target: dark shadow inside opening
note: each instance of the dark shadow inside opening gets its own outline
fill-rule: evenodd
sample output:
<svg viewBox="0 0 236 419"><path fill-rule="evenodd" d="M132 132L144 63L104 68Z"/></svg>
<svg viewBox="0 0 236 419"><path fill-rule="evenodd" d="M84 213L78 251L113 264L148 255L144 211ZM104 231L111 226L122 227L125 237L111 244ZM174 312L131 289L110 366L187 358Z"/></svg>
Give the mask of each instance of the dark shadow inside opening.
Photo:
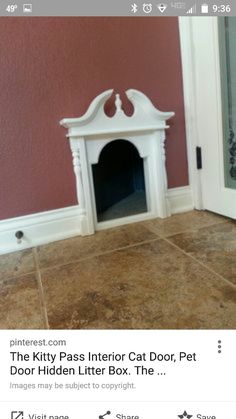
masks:
<svg viewBox="0 0 236 419"><path fill-rule="evenodd" d="M98 221L105 221L137 214L147 212L147 208L145 184L143 160L139 155L138 151L134 145L126 140L118 139L111 142L104 147L101 153L97 164L92 165L92 169L96 204L97 217Z"/></svg>

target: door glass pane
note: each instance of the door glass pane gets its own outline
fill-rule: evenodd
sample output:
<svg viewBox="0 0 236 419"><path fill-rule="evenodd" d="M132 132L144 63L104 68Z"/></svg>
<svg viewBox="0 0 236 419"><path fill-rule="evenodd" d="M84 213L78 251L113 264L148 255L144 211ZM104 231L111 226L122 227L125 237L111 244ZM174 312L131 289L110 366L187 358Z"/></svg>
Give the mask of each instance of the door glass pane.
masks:
<svg viewBox="0 0 236 419"><path fill-rule="evenodd" d="M221 17L219 20L219 36L221 71L222 99L223 122L224 140L224 158L225 180L225 187L236 189L236 17Z"/></svg>

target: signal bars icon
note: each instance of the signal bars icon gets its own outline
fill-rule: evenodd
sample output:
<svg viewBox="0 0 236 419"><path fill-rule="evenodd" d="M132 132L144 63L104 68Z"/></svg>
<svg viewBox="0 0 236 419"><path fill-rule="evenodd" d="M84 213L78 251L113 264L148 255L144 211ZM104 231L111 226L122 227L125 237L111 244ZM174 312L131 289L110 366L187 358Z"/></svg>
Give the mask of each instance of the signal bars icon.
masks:
<svg viewBox="0 0 236 419"><path fill-rule="evenodd" d="M186 13L189 14L196 14L196 4L192 6Z"/></svg>

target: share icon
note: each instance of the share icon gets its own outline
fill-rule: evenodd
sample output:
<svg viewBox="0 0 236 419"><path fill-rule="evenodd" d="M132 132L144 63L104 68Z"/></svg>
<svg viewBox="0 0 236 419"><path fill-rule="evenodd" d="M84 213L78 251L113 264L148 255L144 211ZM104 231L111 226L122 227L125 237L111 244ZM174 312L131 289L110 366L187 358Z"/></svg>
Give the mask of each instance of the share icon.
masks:
<svg viewBox="0 0 236 419"><path fill-rule="evenodd" d="M103 418L107 415L110 415L111 413L112 412L108 411L103 415L99 415L99 419L105 419Z"/></svg>

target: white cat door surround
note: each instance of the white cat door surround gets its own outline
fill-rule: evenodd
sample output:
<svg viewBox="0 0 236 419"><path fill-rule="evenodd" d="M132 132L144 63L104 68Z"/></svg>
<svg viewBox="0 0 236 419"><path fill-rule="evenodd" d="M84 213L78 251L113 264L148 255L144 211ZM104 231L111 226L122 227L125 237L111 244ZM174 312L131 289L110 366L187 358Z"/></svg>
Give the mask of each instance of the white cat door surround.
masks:
<svg viewBox="0 0 236 419"><path fill-rule="evenodd" d="M133 116L128 116L123 112L120 97L116 93L116 114L109 118L104 111L104 105L113 93L112 89L102 93L93 100L85 114L78 118L65 118L59 123L68 129L68 136L72 153L81 226L81 235L93 234L97 230L157 217L164 218L170 216L170 208L167 196L167 179L165 163L165 137L166 121L173 116L175 112L162 112L156 109L148 98L142 93L133 89L127 90L126 94L134 108Z"/></svg>

